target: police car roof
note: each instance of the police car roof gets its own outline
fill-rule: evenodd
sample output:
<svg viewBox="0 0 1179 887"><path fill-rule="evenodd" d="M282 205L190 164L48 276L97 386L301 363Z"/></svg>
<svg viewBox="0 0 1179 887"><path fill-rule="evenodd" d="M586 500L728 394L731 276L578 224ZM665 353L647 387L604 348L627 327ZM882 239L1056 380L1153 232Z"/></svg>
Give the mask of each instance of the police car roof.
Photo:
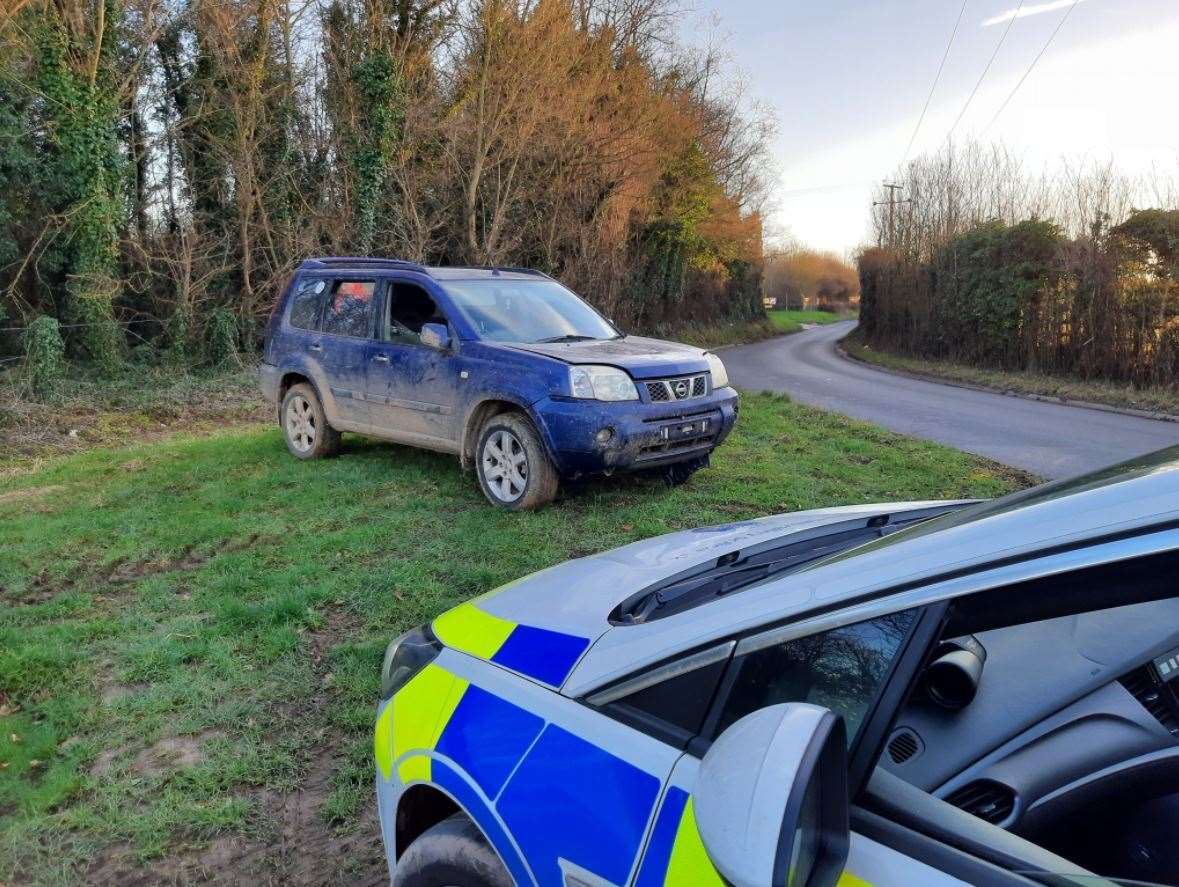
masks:
<svg viewBox="0 0 1179 887"><path fill-rule="evenodd" d="M1047 484L964 508L803 569L652 622L607 628L577 666L561 692L576 696L682 651L816 610L952 576L969 576L999 562L1015 562L1044 552L1152 528L1174 530L1179 517L1179 445L1087 475Z"/></svg>

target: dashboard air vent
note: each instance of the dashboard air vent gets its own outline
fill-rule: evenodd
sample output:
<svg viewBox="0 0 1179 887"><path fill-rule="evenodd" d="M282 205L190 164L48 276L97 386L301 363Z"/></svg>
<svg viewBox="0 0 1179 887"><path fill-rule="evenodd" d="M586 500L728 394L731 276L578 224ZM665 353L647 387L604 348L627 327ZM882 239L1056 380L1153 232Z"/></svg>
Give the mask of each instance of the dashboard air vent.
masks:
<svg viewBox="0 0 1179 887"><path fill-rule="evenodd" d="M919 739L914 732L905 727L896 731L887 746L889 756L894 764L902 764L917 755L921 749Z"/></svg>
<svg viewBox="0 0 1179 887"><path fill-rule="evenodd" d="M1179 736L1179 711L1169 688L1160 684L1154 674L1153 666L1149 663L1120 678L1120 683L1159 723L1173 735Z"/></svg>
<svg viewBox="0 0 1179 887"><path fill-rule="evenodd" d="M947 802L992 824L999 825L1008 819L1014 810L1015 794L1009 787L995 781L983 779L974 781L954 791L945 798Z"/></svg>

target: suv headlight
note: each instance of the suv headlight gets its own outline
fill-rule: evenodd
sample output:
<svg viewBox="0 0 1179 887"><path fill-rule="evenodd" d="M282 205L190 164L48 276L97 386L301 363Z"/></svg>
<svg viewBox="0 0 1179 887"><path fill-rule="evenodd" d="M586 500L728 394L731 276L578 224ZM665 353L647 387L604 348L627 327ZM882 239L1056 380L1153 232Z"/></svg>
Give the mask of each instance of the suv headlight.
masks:
<svg viewBox="0 0 1179 887"><path fill-rule="evenodd" d="M381 699L389 699L440 654L443 647L427 624L407 632L390 643L385 654L381 675Z"/></svg>
<svg viewBox="0 0 1179 887"><path fill-rule="evenodd" d="M618 368L607 366L586 365L571 367L569 372L570 390L574 397L607 401L620 401L637 400L639 396L636 387L628 374Z"/></svg>
<svg viewBox="0 0 1179 887"><path fill-rule="evenodd" d="M729 386L729 381L726 368L720 358L714 354L709 353L705 355L709 365L713 390Z"/></svg>

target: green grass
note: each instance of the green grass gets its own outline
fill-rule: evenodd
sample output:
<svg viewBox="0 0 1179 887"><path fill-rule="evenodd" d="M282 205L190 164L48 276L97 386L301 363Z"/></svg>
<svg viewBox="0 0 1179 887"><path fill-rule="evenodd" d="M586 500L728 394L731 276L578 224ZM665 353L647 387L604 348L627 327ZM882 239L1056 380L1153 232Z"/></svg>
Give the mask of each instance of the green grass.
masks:
<svg viewBox="0 0 1179 887"><path fill-rule="evenodd" d="M255 847L254 863L306 854L310 880L340 877L340 858L379 876L381 864L372 814L369 738L383 648L393 635L491 587L551 564L670 530L822 505L931 497L993 496L1027 481L967 455L763 395L748 395L736 433L714 457L714 467L679 489L642 477L617 478L576 490L540 513L510 514L491 509L453 458L347 436L341 457L307 464L288 457L277 430L259 426L63 456L12 471L0 481L0 882L65 883L139 867L164 880L188 862L214 867L228 881L262 877L204 848ZM284 804L293 797L311 813L295 817ZM359 835L344 851L324 842Z"/></svg>
<svg viewBox="0 0 1179 887"><path fill-rule="evenodd" d="M693 345L703 348L709 348L760 341L781 334L770 320L764 317L748 321L726 322L681 325L654 329L648 334L654 337Z"/></svg>
<svg viewBox="0 0 1179 887"><path fill-rule="evenodd" d="M854 315L841 314L832 312L815 310L783 310L771 310L767 312L771 322L780 333L794 333L803 329L803 324L827 324L846 319Z"/></svg>
<svg viewBox="0 0 1179 887"><path fill-rule="evenodd" d="M1125 383L1071 378L1028 371L1008 371L982 368L946 361L909 357L873 349L866 345L854 333L841 342L846 351L855 358L887 368L1002 391L1059 398L1162 413L1179 416L1179 386L1168 388L1159 387L1139 388Z"/></svg>

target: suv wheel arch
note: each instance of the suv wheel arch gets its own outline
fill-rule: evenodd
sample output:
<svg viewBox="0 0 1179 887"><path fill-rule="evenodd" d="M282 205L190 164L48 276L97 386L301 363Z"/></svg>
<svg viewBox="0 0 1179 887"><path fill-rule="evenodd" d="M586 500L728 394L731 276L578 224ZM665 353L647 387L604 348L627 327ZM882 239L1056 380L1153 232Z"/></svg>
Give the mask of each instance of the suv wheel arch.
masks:
<svg viewBox="0 0 1179 887"><path fill-rule="evenodd" d="M483 425L488 419L505 412L518 412L527 417L536 429L542 445L553 464L557 464L550 444L541 425L532 414L528 407L518 402L501 398L489 398L476 403L468 413L464 422L460 442L460 462L464 470L473 468L476 458L476 450Z"/></svg>

